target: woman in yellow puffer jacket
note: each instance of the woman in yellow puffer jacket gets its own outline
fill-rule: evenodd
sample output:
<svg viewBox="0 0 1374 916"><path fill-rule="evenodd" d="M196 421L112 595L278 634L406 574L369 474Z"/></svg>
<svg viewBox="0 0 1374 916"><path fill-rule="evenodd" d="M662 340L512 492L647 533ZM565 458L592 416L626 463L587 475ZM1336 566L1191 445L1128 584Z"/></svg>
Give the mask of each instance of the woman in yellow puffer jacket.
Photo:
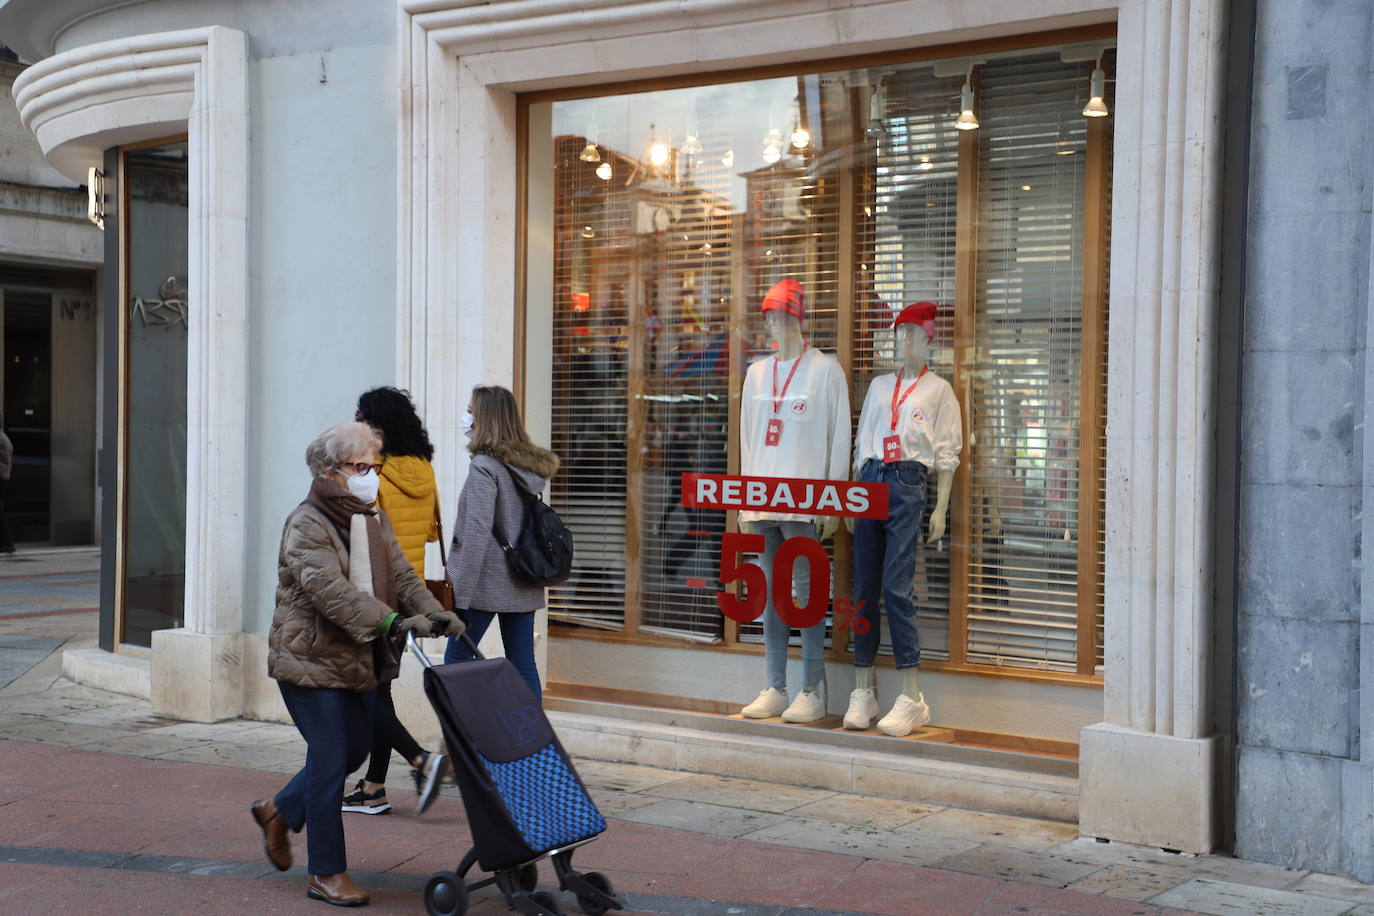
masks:
<svg viewBox="0 0 1374 916"><path fill-rule="evenodd" d="M435 475L432 465L433 445L407 393L387 386L366 391L359 397L356 418L374 428L382 437L382 472L377 503L386 515L400 547L422 581L426 543L439 540L438 521L439 504ZM439 782L449 766L443 754L424 751L396 717L389 681L378 684L373 747L366 775L344 799L343 811L378 815L389 810L384 784L393 748L412 765L418 799L416 813L423 813L436 795Z"/></svg>

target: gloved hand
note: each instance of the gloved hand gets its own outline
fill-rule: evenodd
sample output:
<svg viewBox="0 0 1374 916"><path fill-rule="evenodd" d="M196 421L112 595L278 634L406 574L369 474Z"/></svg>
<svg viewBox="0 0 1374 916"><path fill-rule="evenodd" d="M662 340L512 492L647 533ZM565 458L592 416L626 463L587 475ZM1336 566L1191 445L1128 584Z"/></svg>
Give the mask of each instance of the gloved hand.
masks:
<svg viewBox="0 0 1374 916"><path fill-rule="evenodd" d="M426 615L432 625L431 636L448 636L455 637L459 636L465 631L466 627L462 620L454 613L440 610Z"/></svg>
<svg viewBox="0 0 1374 916"><path fill-rule="evenodd" d="M424 616L416 615L412 616L399 616L389 635L403 640L407 632L413 632L417 638L431 635L431 622Z"/></svg>
<svg viewBox="0 0 1374 916"><path fill-rule="evenodd" d="M831 539L837 531L841 522L840 518L833 516L818 516L815 523L817 532L817 540L823 541Z"/></svg>

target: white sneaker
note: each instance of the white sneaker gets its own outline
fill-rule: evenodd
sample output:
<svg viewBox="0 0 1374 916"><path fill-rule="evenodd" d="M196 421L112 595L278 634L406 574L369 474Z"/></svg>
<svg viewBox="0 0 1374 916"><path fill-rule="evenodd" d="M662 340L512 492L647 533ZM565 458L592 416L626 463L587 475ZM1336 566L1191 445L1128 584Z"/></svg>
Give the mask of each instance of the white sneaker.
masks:
<svg viewBox="0 0 1374 916"><path fill-rule="evenodd" d="M741 710L743 717L759 719L776 717L788 707L786 692L780 689L770 687L763 690L756 699Z"/></svg>
<svg viewBox="0 0 1374 916"><path fill-rule="evenodd" d="M929 707L925 702L922 694L914 701L904 694L899 696L891 711L878 722L878 729L891 736L904 736L929 722L931 717Z"/></svg>
<svg viewBox="0 0 1374 916"><path fill-rule="evenodd" d="M879 707L875 689L856 689L851 692L849 704L842 724L845 729L865 730L870 728L873 720L879 714Z"/></svg>
<svg viewBox="0 0 1374 916"><path fill-rule="evenodd" d="M826 713L825 706L822 702L818 691L802 690L782 714L782 721L790 723L808 723L823 719Z"/></svg>

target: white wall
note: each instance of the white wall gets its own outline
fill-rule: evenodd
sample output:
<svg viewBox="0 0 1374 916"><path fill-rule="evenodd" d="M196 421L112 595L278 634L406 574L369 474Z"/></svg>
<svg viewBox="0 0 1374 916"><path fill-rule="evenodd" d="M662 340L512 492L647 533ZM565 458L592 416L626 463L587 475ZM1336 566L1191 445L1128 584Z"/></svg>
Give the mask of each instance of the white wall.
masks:
<svg viewBox="0 0 1374 916"><path fill-rule="evenodd" d="M280 531L286 514L305 497L310 482L303 458L306 444L328 425L352 419L357 397L366 388L394 381L395 289L395 64L391 47L377 46L258 60L250 62L249 419L247 508L248 564L243 630L264 633L271 622Z"/></svg>

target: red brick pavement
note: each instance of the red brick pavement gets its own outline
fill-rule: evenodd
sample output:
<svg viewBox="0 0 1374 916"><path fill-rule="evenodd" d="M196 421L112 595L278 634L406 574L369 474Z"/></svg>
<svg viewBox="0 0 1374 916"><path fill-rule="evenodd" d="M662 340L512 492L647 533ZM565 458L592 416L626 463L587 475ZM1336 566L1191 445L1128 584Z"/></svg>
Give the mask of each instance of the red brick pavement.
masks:
<svg viewBox="0 0 1374 916"><path fill-rule="evenodd" d="M131 854L265 865L261 876L231 877L98 867L93 864L23 864L0 861L0 914L80 912L120 913L273 914L334 912L304 897L304 877L271 873L261 859L261 839L246 810L249 803L278 789L285 777L251 770L153 760L0 739L0 846ZM650 896L896 916L979 916L1075 914L1090 916L1162 916L1171 912L1149 905L1018 882L613 821L607 833L575 855L578 867L608 872L618 890ZM469 840L460 804L442 798L422 819L403 813L371 818L346 817L350 871L421 877L456 864ZM374 890L370 913L423 913L419 892L382 888ZM506 912L503 903L482 899L469 911L475 914ZM304 837L295 838L298 864L304 865ZM543 883L552 884L552 870L544 865ZM671 906L654 904L654 912L672 912Z"/></svg>

